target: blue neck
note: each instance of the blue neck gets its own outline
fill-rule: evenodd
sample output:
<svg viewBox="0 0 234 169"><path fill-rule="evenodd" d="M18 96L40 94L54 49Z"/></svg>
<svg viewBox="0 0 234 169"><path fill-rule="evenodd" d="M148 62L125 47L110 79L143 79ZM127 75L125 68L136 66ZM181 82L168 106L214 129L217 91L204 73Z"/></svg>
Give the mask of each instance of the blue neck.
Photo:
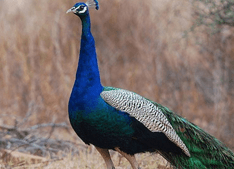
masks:
<svg viewBox="0 0 234 169"><path fill-rule="evenodd" d="M90 19L89 15L84 15L86 16L80 17L82 22L82 34L81 39L80 54L77 72L76 74L76 78L71 97L72 97L77 100L77 102L85 104L86 103L91 101L89 100L99 97L100 94L103 88L100 81L100 78L98 66L94 39L91 33L90 24Z"/></svg>

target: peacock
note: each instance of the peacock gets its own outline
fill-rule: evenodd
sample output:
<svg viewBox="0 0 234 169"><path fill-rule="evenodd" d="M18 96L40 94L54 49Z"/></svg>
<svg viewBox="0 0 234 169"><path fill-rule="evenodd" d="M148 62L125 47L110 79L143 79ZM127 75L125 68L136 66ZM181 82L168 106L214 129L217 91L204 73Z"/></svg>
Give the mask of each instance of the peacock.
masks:
<svg viewBox="0 0 234 169"><path fill-rule="evenodd" d="M85 3L81 2L77 3L66 12L72 12L80 18L82 23L82 30L79 59L74 85L70 97L68 107L69 117L71 125L78 136L82 139L84 143L94 145L103 158L108 169L114 169L114 165L109 154L109 150L113 150L118 152L124 156L130 163L133 169L140 169L134 155L138 153L151 152L156 152L163 156L170 164L176 168L192 169L225 168L234 168L234 156L233 152L217 139L204 131L200 128L182 117L176 114L166 107L130 91L118 88L110 87L106 87L101 84L94 39L91 32L91 27L89 11L89 7L95 7L98 11L99 5L98 0L89 0Z"/></svg>

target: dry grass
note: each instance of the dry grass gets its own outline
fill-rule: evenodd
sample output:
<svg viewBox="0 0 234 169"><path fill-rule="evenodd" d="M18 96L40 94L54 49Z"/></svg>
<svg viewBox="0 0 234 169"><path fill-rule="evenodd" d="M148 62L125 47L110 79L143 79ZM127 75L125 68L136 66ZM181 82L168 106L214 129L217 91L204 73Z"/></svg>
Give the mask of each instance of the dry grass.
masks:
<svg viewBox="0 0 234 169"><path fill-rule="evenodd" d="M60 161L51 162L47 167L44 168L48 169L58 168L77 169L81 169L85 168L92 169L102 169L106 167L104 161L100 155L92 145L87 151L83 152L82 152L78 155L73 155L69 154L67 157ZM168 163L160 156L158 155L144 154L140 154L136 156L137 160L142 168L147 169L153 169L157 168L162 169L169 169L170 167ZM116 167L116 169L123 169L128 168L130 169L131 167L128 161L120 155L118 153L114 152L111 151L112 161L113 159L114 164Z"/></svg>
<svg viewBox="0 0 234 169"><path fill-rule="evenodd" d="M92 21L92 31L96 41L100 70L103 85L113 86L131 90L166 106L200 126L207 131L221 140L234 150L234 102L234 66L234 30L228 27L221 27L221 32L214 35L210 34L206 29L201 27L190 33L187 37L183 39L184 31L189 29L195 20L191 15L193 10L188 1L162 0L132 0L124 1L116 0L108 1L100 0L100 11L90 10ZM73 83L78 60L81 25L79 19L73 15L66 15L65 11L77 1L47 0L16 1L10 0L0 0L0 85L0 100L1 114L6 114L17 117L25 115L30 107L35 113L30 123L37 123L53 121L59 122L68 121L67 110L67 104ZM0 124L13 124L12 119L4 119L0 118ZM84 160L96 158L96 153L94 157L92 155ZM79 165L88 165L92 162L83 163ZM67 161L61 163L67 164Z"/></svg>

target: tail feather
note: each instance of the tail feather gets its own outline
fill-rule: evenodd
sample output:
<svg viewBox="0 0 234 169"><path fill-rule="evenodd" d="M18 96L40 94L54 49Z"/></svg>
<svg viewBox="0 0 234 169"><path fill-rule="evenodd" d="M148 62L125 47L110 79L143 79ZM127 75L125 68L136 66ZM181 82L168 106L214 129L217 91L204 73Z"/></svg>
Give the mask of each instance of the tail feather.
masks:
<svg viewBox="0 0 234 169"><path fill-rule="evenodd" d="M168 119L171 124L181 139L187 147L190 153L191 157L184 155L165 152L160 151L159 153L174 166L177 168L181 168L192 169L197 168L201 169L216 168L228 168L226 169L234 168L234 156L233 152L217 139L204 131L197 126L183 118L174 113L167 108L162 106L159 104L152 102L157 106L159 106Z"/></svg>

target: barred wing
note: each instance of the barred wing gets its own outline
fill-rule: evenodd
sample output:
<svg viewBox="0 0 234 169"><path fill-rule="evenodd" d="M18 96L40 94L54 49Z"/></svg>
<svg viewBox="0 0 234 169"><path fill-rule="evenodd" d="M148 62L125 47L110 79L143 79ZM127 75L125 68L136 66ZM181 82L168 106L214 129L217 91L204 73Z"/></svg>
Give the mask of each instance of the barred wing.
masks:
<svg viewBox="0 0 234 169"><path fill-rule="evenodd" d="M180 147L187 156L191 156L186 146L177 134L168 120L161 110L160 108L159 108L148 100L141 96L133 92L121 89L116 89L118 90L109 90L105 91L105 90L101 93L101 97L110 105L118 110L128 113L131 116L135 118L140 122L152 132L161 132L165 134L169 140L173 142L179 147Z"/></svg>

